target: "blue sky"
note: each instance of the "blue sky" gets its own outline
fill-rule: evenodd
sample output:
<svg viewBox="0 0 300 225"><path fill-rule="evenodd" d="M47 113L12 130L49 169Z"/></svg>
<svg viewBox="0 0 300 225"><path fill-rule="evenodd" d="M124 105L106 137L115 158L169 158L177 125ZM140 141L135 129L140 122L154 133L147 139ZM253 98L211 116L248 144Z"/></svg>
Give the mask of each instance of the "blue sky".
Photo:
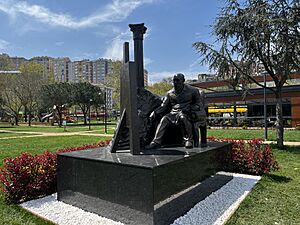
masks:
<svg viewBox="0 0 300 225"><path fill-rule="evenodd" d="M197 73L208 72L206 67L198 65L198 56L192 47L192 43L199 40L208 42L212 42L211 31L210 27L218 13L224 1L220 0L85 0L27 0L23 1L11 0L0 0L0 52L4 52L12 56L18 56L28 58L45 55L53 57L68 57L72 60L107 58L122 59L122 42L133 40L127 24L144 22L148 30L144 40L144 47L145 67L149 72L150 82L156 82L177 72L183 72L188 79L196 78ZM132 48L130 57L133 58Z"/></svg>

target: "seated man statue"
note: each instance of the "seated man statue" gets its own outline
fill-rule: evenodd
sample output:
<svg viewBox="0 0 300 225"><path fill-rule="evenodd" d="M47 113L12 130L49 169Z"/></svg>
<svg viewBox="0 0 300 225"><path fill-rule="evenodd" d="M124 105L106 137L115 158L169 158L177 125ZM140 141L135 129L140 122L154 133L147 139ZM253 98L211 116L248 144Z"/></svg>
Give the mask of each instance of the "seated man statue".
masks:
<svg viewBox="0 0 300 225"><path fill-rule="evenodd" d="M146 149L152 149L161 147L164 140L164 136L168 128L171 124L175 125L179 125L182 131L186 149L187 148L193 148L193 127L192 122L197 120L199 112L204 112L205 115L204 106L200 104L202 102L200 94L198 89L189 85L185 84L185 79L183 74L180 73L173 76L173 86L174 88L167 92L167 94L160 107L154 110L150 115L150 120L153 121L157 115L161 115L165 114L160 121L156 129L155 135L153 139Z"/></svg>

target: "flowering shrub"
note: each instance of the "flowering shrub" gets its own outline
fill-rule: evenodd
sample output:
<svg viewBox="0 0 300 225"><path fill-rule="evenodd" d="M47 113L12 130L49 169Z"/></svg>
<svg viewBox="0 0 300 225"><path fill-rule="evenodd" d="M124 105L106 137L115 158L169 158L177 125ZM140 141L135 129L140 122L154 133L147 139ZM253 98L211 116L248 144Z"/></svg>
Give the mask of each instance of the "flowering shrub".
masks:
<svg viewBox="0 0 300 225"><path fill-rule="evenodd" d="M79 147L73 148L66 148L58 150L54 153L46 151L42 154L34 155L25 152L18 156L14 158L10 158L4 159L4 167L0 169L0 184L1 188L5 195L6 200L11 203L17 203L25 201L54 193L56 190L56 179L57 157L57 153L75 151L93 148L101 147L107 145L110 141L102 141L97 144L93 145L84 145Z"/></svg>
<svg viewBox="0 0 300 225"><path fill-rule="evenodd" d="M271 147L268 145L264 145L262 139L255 139L247 141L243 140L225 139L220 140L214 137L208 137L212 141L223 142L227 142L232 143L232 150L226 155L221 157L223 158L221 159L224 170L233 172L250 174L261 175L268 173L273 170L278 170L279 168L278 163L275 159L273 155Z"/></svg>

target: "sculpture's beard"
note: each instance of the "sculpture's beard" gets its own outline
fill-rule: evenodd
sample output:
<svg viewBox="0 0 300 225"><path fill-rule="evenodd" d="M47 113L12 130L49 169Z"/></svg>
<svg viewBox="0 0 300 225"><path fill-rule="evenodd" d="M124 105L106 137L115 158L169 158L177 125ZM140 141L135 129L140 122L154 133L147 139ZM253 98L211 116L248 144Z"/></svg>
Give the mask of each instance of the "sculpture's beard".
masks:
<svg viewBox="0 0 300 225"><path fill-rule="evenodd" d="M183 90L183 86L185 85L181 84L174 84L174 88L175 92L179 93Z"/></svg>

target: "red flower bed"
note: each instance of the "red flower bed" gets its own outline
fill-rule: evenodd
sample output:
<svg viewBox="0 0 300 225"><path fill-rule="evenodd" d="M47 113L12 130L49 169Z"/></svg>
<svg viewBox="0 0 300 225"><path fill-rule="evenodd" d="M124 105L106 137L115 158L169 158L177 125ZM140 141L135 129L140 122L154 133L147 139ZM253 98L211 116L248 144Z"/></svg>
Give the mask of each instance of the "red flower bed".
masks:
<svg viewBox="0 0 300 225"><path fill-rule="evenodd" d="M245 141L246 140L223 139L218 139L214 137L209 137L209 140L213 141L222 142L227 142L232 143L232 150L228 155L222 156L221 160L224 170L233 172L260 175L266 174L273 170L278 170L279 168L278 163L275 159L272 152L270 145L264 145L262 139L256 139Z"/></svg>
<svg viewBox="0 0 300 225"><path fill-rule="evenodd" d="M25 201L47 195L56 192L56 179L57 157L57 153L75 151L100 147L105 146L109 143L109 140L105 141L102 141L97 144L93 145L84 145L79 147L73 148L66 148L58 150L54 153L47 151L41 154L35 155L26 152L14 158L10 158L4 159L4 167L0 169L0 186L5 195L6 200L11 203L17 203Z"/></svg>

